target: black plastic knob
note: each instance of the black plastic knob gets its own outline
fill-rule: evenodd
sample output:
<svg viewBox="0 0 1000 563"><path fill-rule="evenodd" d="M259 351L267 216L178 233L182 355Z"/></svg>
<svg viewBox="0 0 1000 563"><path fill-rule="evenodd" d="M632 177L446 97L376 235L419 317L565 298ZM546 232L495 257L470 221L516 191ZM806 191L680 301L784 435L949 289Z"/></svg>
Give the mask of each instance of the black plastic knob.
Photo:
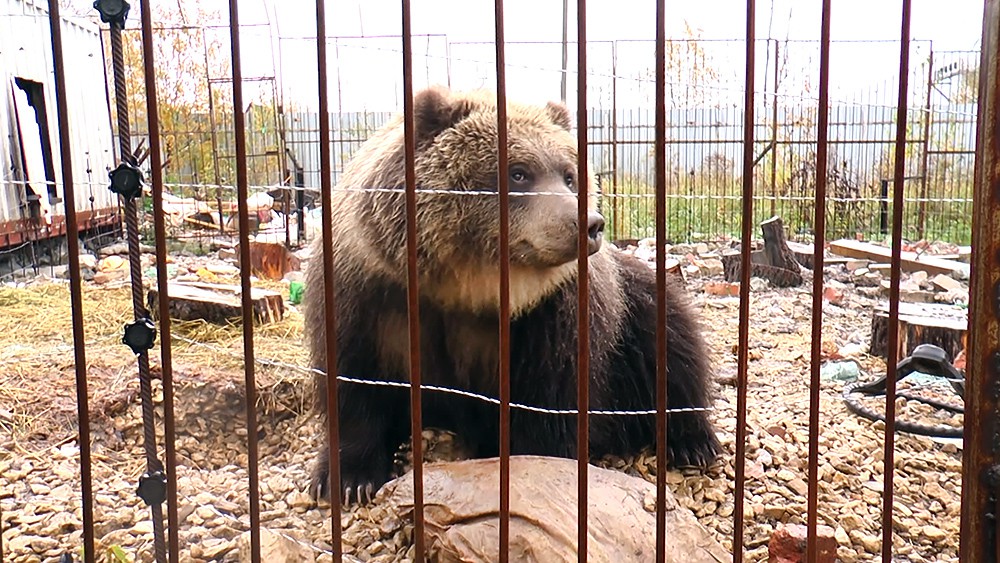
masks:
<svg viewBox="0 0 1000 563"><path fill-rule="evenodd" d="M144 473L139 479L137 494L147 505L162 504L166 498L167 481L165 473L159 469L150 473Z"/></svg>
<svg viewBox="0 0 1000 563"><path fill-rule="evenodd" d="M100 13L102 22L107 23L115 22L123 25L128 15L130 8L130 4L124 0L96 0L92 6Z"/></svg>
<svg viewBox="0 0 1000 563"><path fill-rule="evenodd" d="M136 321L125 326L124 331L123 343L130 347L136 355L137 355L152 348L156 337L156 329L154 323L148 318L135 320Z"/></svg>
<svg viewBox="0 0 1000 563"><path fill-rule="evenodd" d="M111 181L110 191L120 195L127 200L131 200L141 195L143 186L143 176L140 169L126 162L123 162L108 174Z"/></svg>

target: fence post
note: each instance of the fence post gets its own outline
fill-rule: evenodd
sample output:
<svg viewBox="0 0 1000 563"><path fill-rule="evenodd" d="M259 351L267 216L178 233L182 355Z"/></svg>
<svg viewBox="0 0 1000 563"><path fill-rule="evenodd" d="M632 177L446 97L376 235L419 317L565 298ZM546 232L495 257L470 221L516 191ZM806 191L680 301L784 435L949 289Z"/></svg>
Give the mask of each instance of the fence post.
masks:
<svg viewBox="0 0 1000 563"><path fill-rule="evenodd" d="M998 421L1000 373L1000 267L997 254L1000 244L1000 224L995 213L1000 206L1000 139L996 126L1000 117L1000 0L985 0L981 53L975 178L973 196L973 259L971 267L968 364L965 400L961 527L960 536L960 560L969 563L997 560L997 501L1000 490L1000 439Z"/></svg>

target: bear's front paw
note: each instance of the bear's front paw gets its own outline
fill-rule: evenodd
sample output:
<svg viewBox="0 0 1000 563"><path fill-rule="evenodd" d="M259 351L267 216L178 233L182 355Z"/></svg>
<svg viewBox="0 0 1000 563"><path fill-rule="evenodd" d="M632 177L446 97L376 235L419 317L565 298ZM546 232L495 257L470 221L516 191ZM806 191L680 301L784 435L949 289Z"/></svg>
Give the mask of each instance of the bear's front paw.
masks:
<svg viewBox="0 0 1000 563"><path fill-rule="evenodd" d="M341 459L341 498L343 505L347 506L355 502L365 504L372 503L376 492L391 478L390 464L374 460L363 463L346 459ZM317 460L312 475L310 487L310 493L314 499L328 499L331 487L328 455L324 452Z"/></svg>
<svg viewBox="0 0 1000 563"><path fill-rule="evenodd" d="M671 445L668 449L670 453L670 465L676 468L689 467L705 468L713 464L719 456L721 449L717 443L708 443L677 445Z"/></svg>
<svg viewBox="0 0 1000 563"><path fill-rule="evenodd" d="M670 465L675 468L684 467L695 467L704 468L713 464L718 458L722 451L721 445L710 423L702 419L695 420L671 420L668 424L668 449L670 456Z"/></svg>

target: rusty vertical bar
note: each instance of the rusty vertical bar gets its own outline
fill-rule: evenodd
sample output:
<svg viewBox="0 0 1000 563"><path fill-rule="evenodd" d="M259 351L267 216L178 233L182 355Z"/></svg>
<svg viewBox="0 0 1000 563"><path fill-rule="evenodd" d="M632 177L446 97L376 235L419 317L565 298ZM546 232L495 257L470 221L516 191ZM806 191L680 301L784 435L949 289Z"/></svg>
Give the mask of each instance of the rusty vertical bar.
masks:
<svg viewBox="0 0 1000 563"><path fill-rule="evenodd" d="M66 94L67 88L62 45L60 7L58 0L48 0L51 45L52 49L62 178L63 183L67 241L69 257L70 293L79 432L78 441L80 452L84 560L88 563L96 561L90 427L85 338L83 319L82 286L79 256L79 228L77 216L72 164L71 139Z"/></svg>
<svg viewBox="0 0 1000 563"><path fill-rule="evenodd" d="M210 71L209 55L206 30L203 27L201 30L205 68L205 76L208 95L208 102L209 120L211 131L211 138L214 178L216 186L215 192L217 203L219 210L219 226L220 234L225 235L225 230L224 213L222 203L222 193L219 164L219 151L217 137L216 124L214 112L214 96Z"/></svg>
<svg viewBox="0 0 1000 563"><path fill-rule="evenodd" d="M911 0L902 0L901 37L894 165L892 239L889 300L889 327L887 339L886 411L885 418L884 447L882 538L882 563L892 563L892 531L895 420L896 372L898 357L898 329L901 270L901 257L906 147L908 82L910 38Z"/></svg>
<svg viewBox="0 0 1000 563"><path fill-rule="evenodd" d="M177 497L174 397L172 370L171 330L168 289L166 235L163 208L163 181L157 93L150 4L148 0L141 0L141 36L143 55L148 127L153 204L154 229L159 313L161 364L161 380L164 396L165 456L167 485L168 543L167 553L171 563L179 561L179 523Z"/></svg>
<svg viewBox="0 0 1000 563"><path fill-rule="evenodd" d="M589 333L589 235L587 230L591 182L588 163L587 142L588 124L587 109L586 0L577 0L577 134L578 178L587 178L585 193L578 193L578 342L577 399L578 411L577 422L578 500L577 544L578 562L583 563L587 562L588 530L589 401L590 350Z"/></svg>
<svg viewBox="0 0 1000 563"><path fill-rule="evenodd" d="M665 104L666 88L666 57L665 0L657 0L656 14L655 87L655 121L654 140L655 162L655 227L656 317L656 456L657 464L656 487L656 538L655 559L656 563L666 563L666 485L667 423L666 410L668 404L666 362L667 357L666 310L666 265L665 261L666 225L666 164L665 160L666 140L666 108Z"/></svg>
<svg viewBox="0 0 1000 563"><path fill-rule="evenodd" d="M753 222L754 118L755 48L755 0L747 0L746 29L746 46L744 116L743 162L741 245L740 294L738 340L737 408L734 510L733 555L735 563L743 562L746 441L748 373L749 306L750 292L750 255Z"/></svg>
<svg viewBox="0 0 1000 563"><path fill-rule="evenodd" d="M816 189L814 204L814 236L811 338L809 432L807 506L807 560L815 562L817 555L818 487L818 470L820 409L822 317L823 272L826 219L826 203L829 111L829 92L831 0L823 0L821 23L820 72L817 136Z"/></svg>
<svg viewBox="0 0 1000 563"><path fill-rule="evenodd" d="M500 432L499 442L500 464L500 486L499 561L506 563L509 558L510 482L510 291L509 203L508 145L505 61L504 0L495 0L495 24L498 138L497 143L497 170L500 230L499 235L500 283L499 290L499 330Z"/></svg>
<svg viewBox="0 0 1000 563"><path fill-rule="evenodd" d="M922 240L925 232L926 212L926 202L928 187L928 163L930 139L930 132L932 116L931 105L933 82L934 59L933 42L931 42L928 63L927 81L926 85L927 89L924 108L925 114L922 145L921 178L920 194L918 205L917 239Z"/></svg>
<svg viewBox="0 0 1000 563"><path fill-rule="evenodd" d="M1000 177L1000 132L996 129L1000 119L1000 0L986 0L984 10L980 63L975 175L973 198L974 211L972 241L973 249L970 286L968 358L966 380L960 544L960 561L977 563L1000 560L999 524L996 519L1000 478L997 465L1000 460L998 428L1000 401L997 391L1000 386L1000 271L997 252L1000 247Z"/></svg>
<svg viewBox="0 0 1000 563"><path fill-rule="evenodd" d="M238 0L229 0L233 90L234 137L235 141L239 232L242 325L244 349L247 436L248 440L248 465L251 545L251 562L260 563L261 554L257 427L255 374L253 336L253 316L251 295L250 268L248 189L245 117L243 111L243 93Z"/></svg>
<svg viewBox="0 0 1000 563"><path fill-rule="evenodd" d="M415 560L424 560L423 475L422 424L419 305L416 209L415 140L413 102L411 0L402 0L402 37L404 92L403 96L404 108L405 205L406 216L407 292L409 344L409 360L411 391L410 401L414 491L414 526Z"/></svg>
<svg viewBox="0 0 1000 563"><path fill-rule="evenodd" d="M332 545L334 562L339 563L342 559L341 489L339 444L339 403L336 319L334 302L333 225L332 192L331 139L328 83L327 40L325 0L316 0L318 84L319 104L320 182L321 190L322 252L324 278L324 298L327 394L326 399L328 407L327 425L329 464Z"/></svg>
<svg viewBox="0 0 1000 563"><path fill-rule="evenodd" d="M771 176L770 181L772 194L771 205L771 216L777 215L776 206L778 197L777 193L776 174L777 155L778 147L777 139L778 101L779 61L779 43L777 39L774 39L774 49L775 57L772 104L771 145Z"/></svg>

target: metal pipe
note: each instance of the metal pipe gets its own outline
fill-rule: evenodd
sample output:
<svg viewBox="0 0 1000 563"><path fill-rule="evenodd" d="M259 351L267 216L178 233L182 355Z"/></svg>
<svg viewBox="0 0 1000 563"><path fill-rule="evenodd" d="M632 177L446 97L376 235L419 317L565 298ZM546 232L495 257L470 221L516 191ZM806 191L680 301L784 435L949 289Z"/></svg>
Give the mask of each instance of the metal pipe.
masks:
<svg viewBox="0 0 1000 563"><path fill-rule="evenodd" d="M168 288L167 259L165 220L163 210L163 182L160 134L151 16L150 0L141 0L141 31L147 111L152 191L159 315L159 323L161 362L161 381L164 395L165 455L166 461L168 529L168 555L171 563L179 561L179 521L177 495L174 395L172 365L171 330Z"/></svg>
<svg viewBox="0 0 1000 563"><path fill-rule="evenodd" d="M740 294L738 340L737 409L734 509L733 555L735 563L743 562L746 442L749 345L750 256L753 220L753 175L755 48L755 0L747 0L746 31L746 61L745 80L742 202Z"/></svg>
<svg viewBox="0 0 1000 563"><path fill-rule="evenodd" d="M589 403L590 348L589 325L590 320L589 303L589 235L587 230L591 180L588 165L588 147L586 23L586 0L577 0L577 136L578 178L587 178L585 194L578 191L578 335L577 396L578 414L577 418L578 506L577 526L578 530L577 545L578 562L583 563L587 562L588 528Z"/></svg>
<svg viewBox="0 0 1000 563"><path fill-rule="evenodd" d="M316 0L318 84L319 104L319 135L322 237L322 253L324 277L324 293L327 420L332 538L333 558L336 563L342 560L341 485L339 445L339 402L336 322L333 277L333 225L332 180L328 78L327 41L325 0ZM303 213L300 208L300 221ZM300 222L300 233L303 226Z"/></svg>
<svg viewBox="0 0 1000 563"><path fill-rule="evenodd" d="M408 328L409 334L409 365L411 389L410 401L414 491L414 524L415 560L424 560L423 467L422 428L420 330L419 312L417 218L414 115L413 99L411 9L411 0L402 0L402 39L404 86L403 98L404 112L405 199L406 223Z"/></svg>
<svg viewBox="0 0 1000 563"><path fill-rule="evenodd" d="M827 164L828 156L830 44L831 10L831 0L824 0L822 10L820 60L820 74L817 137L816 188L814 206L814 237L811 334L809 433L807 507L807 560L815 561L817 556L818 486L819 420L820 411L822 315L824 277L823 273L826 219Z"/></svg>
<svg viewBox="0 0 1000 563"><path fill-rule="evenodd" d="M563 0L562 5L562 24L561 79L560 91L561 95L561 101L565 103L567 99L567 83L568 61L568 0Z"/></svg>
<svg viewBox="0 0 1000 563"><path fill-rule="evenodd" d="M618 195L618 167L617 96L617 42L612 42L611 46L612 52L611 60L612 70L611 137L610 143L611 149L611 185L610 194ZM624 236L621 231L621 210L624 203L618 198L614 198L611 203L612 215L611 229L614 239L630 238L632 234Z"/></svg>
<svg viewBox="0 0 1000 563"><path fill-rule="evenodd" d="M974 189L971 278L970 283L968 360L966 378L962 479L962 498L959 560L970 563L982 563L1000 561L1000 525L995 517L999 508L997 464L1000 460L996 447L1000 422L996 414L1000 406L1000 399L996 391L1000 385L1000 312L997 308L997 292L1000 282L1000 265L995 257L1000 244L1000 226L995 219L1000 208L1000 195L996 188L1000 181L1000 137L995 126L1000 119L1000 0L985 0L979 78L978 114Z"/></svg>
<svg viewBox="0 0 1000 563"><path fill-rule="evenodd" d="M921 178L920 196L918 203L917 237L920 241L924 238L926 218L926 203L928 184L928 164L931 121L932 121L931 102L933 83L934 54L933 49L933 42L931 42L931 48L928 59L927 88L925 103L925 114L922 145Z"/></svg>
<svg viewBox="0 0 1000 563"><path fill-rule="evenodd" d="M655 131L654 135L655 167L655 213L656 333L656 457L657 463L656 486L656 538L655 559L657 563L666 563L666 487L667 423L666 410L668 406L666 365L667 360L666 265L665 249L666 237L666 164L665 160L666 114L666 57L665 0L657 0L656 12L655 87Z"/></svg>
<svg viewBox="0 0 1000 563"><path fill-rule="evenodd" d="M772 194L771 205L771 216L776 215L776 205L778 198L776 180L777 140L778 100L779 62L779 42L775 38L774 43L775 60L774 71L772 106L771 143L771 176L770 181Z"/></svg>
<svg viewBox="0 0 1000 563"><path fill-rule="evenodd" d="M887 341L886 414L884 437L883 503L882 526L882 563L891 563L892 559L894 451L895 427L896 370L899 359L899 309L905 169L906 162L907 104L910 42L911 0L902 0L902 12L896 130L893 195L893 213L889 300L889 325Z"/></svg>
<svg viewBox="0 0 1000 563"><path fill-rule="evenodd" d="M69 113L67 101L67 89L61 30L60 4L58 0L49 0L48 6L57 112L62 177L64 188L64 198L69 265L70 291L78 424L79 428L78 441L80 452L84 560L88 563L96 562L91 445L85 337L83 319L82 286L79 253L79 228L76 207L75 187L73 178L71 134L69 128ZM0 542L0 560L4 554Z"/></svg>
<svg viewBox="0 0 1000 563"><path fill-rule="evenodd" d="M256 410L257 396L255 381L255 367L254 363L252 289L250 280L251 270L247 165L245 116L243 112L243 91L238 0L229 0L233 95L234 136L235 141L238 209L242 326L244 350L247 437L248 441L248 463L251 547L251 562L260 563L261 551L258 461L258 434Z"/></svg>
<svg viewBox="0 0 1000 563"><path fill-rule="evenodd" d="M498 137L497 142L498 152L497 169L500 231L499 236L500 272L499 305L499 362L500 430L499 443L500 473L499 560L506 563L509 558L510 495L510 260L509 176L507 172L508 160L508 144L504 28L504 9L503 0L495 0L496 64Z"/></svg>
<svg viewBox="0 0 1000 563"><path fill-rule="evenodd" d="M211 130L212 156L213 162L214 178L217 185L221 183L219 161L219 149L217 139L216 124L214 110L214 95L212 86L213 82L209 72L209 56L207 42L207 38L204 28L202 28L202 35L204 54L206 83L208 91L208 99L209 119ZM222 202L222 188L216 188L215 192L219 213L219 230L221 235L225 236L225 229L224 212Z"/></svg>

